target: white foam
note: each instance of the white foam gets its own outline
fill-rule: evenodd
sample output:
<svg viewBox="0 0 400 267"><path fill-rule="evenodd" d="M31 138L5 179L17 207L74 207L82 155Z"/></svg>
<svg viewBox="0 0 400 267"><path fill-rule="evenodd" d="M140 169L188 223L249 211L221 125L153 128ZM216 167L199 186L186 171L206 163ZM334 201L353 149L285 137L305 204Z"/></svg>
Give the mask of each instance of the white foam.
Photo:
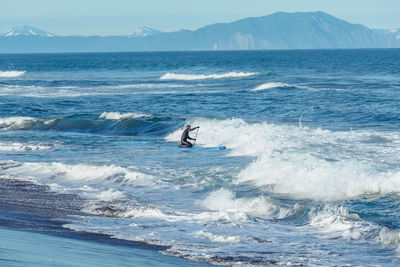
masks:
<svg viewBox="0 0 400 267"><path fill-rule="evenodd" d="M294 86L289 84L277 82L273 82L271 83L265 83L260 85L253 89L253 91L265 90L268 89L280 87L292 87Z"/></svg>
<svg viewBox="0 0 400 267"><path fill-rule="evenodd" d="M96 197L100 200L105 201L109 201L120 200L126 198L126 193L118 190L113 189L109 189L107 190L102 192L96 195ZM87 191L87 188L85 188L83 189Z"/></svg>
<svg viewBox="0 0 400 267"><path fill-rule="evenodd" d="M225 210L211 209L213 211L205 211L196 213L180 211L165 207L156 207L144 205L128 205L117 203L117 204L109 203L115 211L114 215L123 218L137 218L159 220L167 222L178 222L202 225L211 221L216 222L222 222L220 221L240 223L249 221L248 216L243 211L236 209ZM95 195L96 200L108 201L126 199L126 193L114 190L109 190ZM103 212L101 208L104 204L95 202L85 206L84 211L93 214L102 215ZM246 210L253 214L256 212L253 208L253 212L250 210ZM263 212L260 216L266 216ZM205 204L199 203L203 205Z"/></svg>
<svg viewBox="0 0 400 267"><path fill-rule="evenodd" d="M400 255L400 232L397 230L392 230L386 227L361 219L357 214L349 212L348 209L343 206L334 206L331 204L326 204L320 209L314 208L310 213L310 220L308 225L302 228L307 231L306 228L310 227L316 230L325 237L332 239L342 238L347 240L351 239L356 240L360 239L367 240L371 238L375 241L380 243L385 247L396 246L396 253Z"/></svg>
<svg viewBox="0 0 400 267"><path fill-rule="evenodd" d="M239 243L241 238L238 236L234 236L218 235L212 234L212 233L201 230L196 232L195 231L195 236L198 237L205 237L209 239L209 240L213 242L224 243Z"/></svg>
<svg viewBox="0 0 400 267"><path fill-rule="evenodd" d="M14 142L0 142L0 151L5 152L12 152L10 151L17 152L22 152L39 151L43 151L52 149L51 145L45 144L30 144Z"/></svg>
<svg viewBox="0 0 400 267"><path fill-rule="evenodd" d="M319 232L324 233L327 237L332 238L359 239L374 232L378 229L378 226L371 223L363 220L356 214L348 212L346 208L342 206L334 206L327 204L320 210L312 210L310 216L310 220L309 225L314 228L316 228Z"/></svg>
<svg viewBox="0 0 400 267"><path fill-rule="evenodd" d="M18 178L23 179L35 180L44 184L53 184L54 188L58 185L60 189L66 188L67 190L72 188L79 191L82 186L90 186L92 182L95 186L105 186L108 190L110 186L117 185L115 187L127 185L147 185L152 184L153 177L149 175L128 169L128 168L112 165L101 165L99 166L87 164L68 164L56 162L31 162L17 163L10 161L6 164L13 166L1 171L5 174L11 174Z"/></svg>
<svg viewBox="0 0 400 267"><path fill-rule="evenodd" d="M265 156L261 157L239 173L236 183L253 182L258 186L274 192L286 195L290 195L295 198L300 198L322 200L338 200L355 198L365 194L376 194L381 195L400 192L400 173L378 173L374 170L354 160L331 162L313 157L309 155L293 157L282 158L271 156Z"/></svg>
<svg viewBox="0 0 400 267"><path fill-rule="evenodd" d="M152 117L152 115L139 113L128 113L110 112L104 112L98 117L100 118L112 120L117 120L131 118L148 118Z"/></svg>
<svg viewBox="0 0 400 267"><path fill-rule="evenodd" d="M244 222L248 221L248 217L245 213L241 212L217 211L207 212L193 213L187 212L169 211L165 206L162 211L160 208L154 207L139 207L130 207L127 209L118 213L118 217L133 218L139 218L154 219L161 220L169 222L182 222L200 224L207 223L211 221L239 222ZM95 210L92 206L91 211Z"/></svg>
<svg viewBox="0 0 400 267"><path fill-rule="evenodd" d="M180 221L185 219L185 216L183 216L172 214L166 214L159 209L158 208L148 207L137 207L139 208L131 209L121 214L123 216L121 217L140 218L150 218L172 222Z"/></svg>
<svg viewBox="0 0 400 267"><path fill-rule="evenodd" d="M241 119L234 118L225 120L220 119L194 118L186 123L195 126L200 126L198 133L196 145L197 144L204 146L226 146L229 150L230 156L256 156L268 153L272 153L273 149L278 149L286 144L282 143L286 137L290 140L290 136L293 132L291 127L279 126L267 123L266 122L250 124ZM165 139L172 142L179 142L184 126L176 131L166 136Z"/></svg>
<svg viewBox="0 0 400 267"><path fill-rule="evenodd" d="M215 211L207 212L203 212L196 214L191 215L191 216L189 220L197 222L204 223L212 221L218 221L242 223L250 221L249 220L249 218L247 214L243 212L230 212L219 210L213 210Z"/></svg>
<svg viewBox="0 0 400 267"><path fill-rule="evenodd" d="M267 199L263 197L251 198L235 198L234 194L230 191L225 189L219 189L219 190L212 192L207 198L203 200L201 204L205 207L211 210L215 210L236 213L240 213L242 212L252 216L270 218L276 218L281 219L285 217L290 214L290 210L285 208L281 208L276 205L272 203Z"/></svg>
<svg viewBox="0 0 400 267"><path fill-rule="evenodd" d="M397 246L396 252L399 256L400 254L400 231L396 230L391 230L386 227L384 227L379 231L379 235L376 238L376 240L382 243L384 247L393 246Z"/></svg>
<svg viewBox="0 0 400 267"><path fill-rule="evenodd" d="M196 144L203 146L227 146L229 156L247 156L254 157L254 161L240 171L233 183L251 183L263 190L288 195L294 198L298 198L322 200L336 200L356 198L364 194L384 194L400 192L400 173L396 168L400 163L397 156L400 152L400 147L396 145L400 140L399 134L395 132L355 131L344 131L340 132L287 125L277 125L264 122L251 124L239 119L220 120L216 119L196 118L186 123L195 126L200 125ZM183 127L165 137L167 141L179 142ZM388 164L392 165L394 169L384 172L381 168L388 168ZM376 143L368 141L376 139L383 140Z"/></svg>
<svg viewBox="0 0 400 267"><path fill-rule="evenodd" d="M254 91L258 91L265 90L273 88L295 88L309 90L317 91L322 90L327 90L324 88L314 88L305 86L301 86L290 84L278 82L273 82L269 83L265 83L260 85L253 89L251 90Z"/></svg>
<svg viewBox="0 0 400 267"><path fill-rule="evenodd" d="M25 71L0 71L0 77L5 78L9 78L18 77L23 75L27 72Z"/></svg>
<svg viewBox="0 0 400 267"><path fill-rule="evenodd" d="M23 116L14 116L12 117L6 117L0 118L0 129L6 130L13 129L19 129L28 123L33 123L38 121L40 120L35 118Z"/></svg>
<svg viewBox="0 0 400 267"><path fill-rule="evenodd" d="M243 148L248 147L254 150L250 143L249 146L244 146L249 140L251 136L247 136L246 130L249 132L248 124L241 119L236 119L222 120L216 119L196 118L187 122L187 123L194 126L200 125L201 127L198 133L197 144L207 146L219 146L228 145L232 151L232 155L236 156L240 155L244 156L253 154L249 151L239 151L234 148ZM173 132L165 137L165 140L173 142L179 142L182 133L185 127L183 127ZM220 136L224 136L224 138L220 138ZM256 132L256 128L254 132Z"/></svg>
<svg viewBox="0 0 400 267"><path fill-rule="evenodd" d="M160 79L163 80L193 80L214 79L235 78L239 78L253 76L258 74L260 73L246 72L227 72L229 73L219 74L211 74L207 75L201 74L185 74L167 73L161 76Z"/></svg>

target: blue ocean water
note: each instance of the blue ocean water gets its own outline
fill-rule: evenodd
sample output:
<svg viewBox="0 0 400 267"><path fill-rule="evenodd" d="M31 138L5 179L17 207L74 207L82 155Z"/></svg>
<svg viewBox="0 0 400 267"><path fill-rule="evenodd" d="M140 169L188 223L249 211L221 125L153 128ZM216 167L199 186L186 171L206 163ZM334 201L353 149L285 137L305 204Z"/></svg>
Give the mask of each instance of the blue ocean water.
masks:
<svg viewBox="0 0 400 267"><path fill-rule="evenodd" d="M400 190L400 135L398 131L400 120L400 50L330 50L284 51L52 54L0 55L0 179L24 181L47 186L53 193L79 195L78 207L85 215L70 215L63 227L68 229L106 234L119 239L137 241L168 247L160 253L203 262L228 265L241 264L261 264L323 266L343 265L376 266L399 266L400 240L399 208ZM180 135L187 123L198 127L196 147L226 146L227 150L163 150L158 147L179 145Z"/></svg>

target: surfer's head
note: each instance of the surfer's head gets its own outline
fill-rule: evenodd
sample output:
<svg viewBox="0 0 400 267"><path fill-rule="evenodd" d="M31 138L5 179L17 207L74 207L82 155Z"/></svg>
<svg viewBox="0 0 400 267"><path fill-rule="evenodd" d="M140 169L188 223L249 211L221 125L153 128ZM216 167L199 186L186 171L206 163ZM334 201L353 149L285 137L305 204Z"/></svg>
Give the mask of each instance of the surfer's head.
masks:
<svg viewBox="0 0 400 267"><path fill-rule="evenodd" d="M192 127L190 125L186 125L186 129L190 129Z"/></svg>

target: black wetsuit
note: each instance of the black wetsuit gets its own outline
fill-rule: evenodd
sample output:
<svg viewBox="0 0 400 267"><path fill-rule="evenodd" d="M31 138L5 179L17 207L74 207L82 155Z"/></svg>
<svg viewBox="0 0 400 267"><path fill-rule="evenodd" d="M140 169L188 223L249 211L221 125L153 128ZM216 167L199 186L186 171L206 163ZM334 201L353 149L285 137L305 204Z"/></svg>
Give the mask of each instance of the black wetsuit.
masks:
<svg viewBox="0 0 400 267"><path fill-rule="evenodd" d="M186 140L188 139L192 140L196 140L194 139L189 136L189 132L195 130L198 127L193 128L186 128L182 134L181 139L181 145L179 146L184 147L191 147L193 146L191 142L190 144L190 142Z"/></svg>

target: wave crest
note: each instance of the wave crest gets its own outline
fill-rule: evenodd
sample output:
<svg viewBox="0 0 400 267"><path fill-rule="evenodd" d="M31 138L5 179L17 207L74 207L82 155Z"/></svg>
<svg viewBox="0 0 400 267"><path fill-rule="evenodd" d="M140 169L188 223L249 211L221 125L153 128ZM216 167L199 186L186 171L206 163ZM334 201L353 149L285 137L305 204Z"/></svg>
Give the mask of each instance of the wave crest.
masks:
<svg viewBox="0 0 400 267"><path fill-rule="evenodd" d="M53 147L47 144L27 144L15 142L0 142L0 152L25 152L38 151L42 151L51 150L52 148Z"/></svg>
<svg viewBox="0 0 400 267"><path fill-rule="evenodd" d="M193 80L214 79L235 78L240 78L247 77L255 75L257 75L260 73L246 72L228 72L230 73L218 74L211 74L207 75L201 74L195 75L197 74L185 74L167 73L161 76L160 79L163 80Z"/></svg>
<svg viewBox="0 0 400 267"><path fill-rule="evenodd" d="M272 82L270 83L265 83L260 85L253 89L251 90L254 91L260 91L275 88L295 88L309 90L314 91L327 90L323 88L315 88L304 86L300 86L286 83L276 82Z"/></svg>
<svg viewBox="0 0 400 267"><path fill-rule="evenodd" d="M250 198L235 198L234 194L230 191L225 189L219 189L219 190L212 192L207 198L202 201L202 205L207 208L211 210L223 211L227 212L240 213L245 213L252 216L266 218L274 218L281 219L286 217L293 213L291 210L274 204L270 201L264 197Z"/></svg>
<svg viewBox="0 0 400 267"><path fill-rule="evenodd" d="M123 114L116 112L109 113L105 112L100 115L100 118L104 120L89 118L63 117L50 119L26 117L10 117L0 118L0 130L26 130L49 131L72 132L77 132L101 134L112 135L163 135L170 130L171 125L169 123L170 118L160 118L153 120L153 115L130 113Z"/></svg>
<svg viewBox="0 0 400 267"><path fill-rule="evenodd" d="M11 116L13 117L8 117L0 118L0 129L6 130L13 129L18 129L29 126L33 126L36 123L40 122L40 119L24 116Z"/></svg>
<svg viewBox="0 0 400 267"><path fill-rule="evenodd" d="M309 225L314 228L320 230L318 231L332 238L359 239L368 235L373 234L377 232L379 227L370 222L362 220L358 215L354 213L350 213L345 207L341 206L324 205L321 209L315 209L310 212L310 218Z"/></svg>
<svg viewBox="0 0 400 267"><path fill-rule="evenodd" d="M20 163L12 161L5 162L0 162L8 168L2 168L1 173L4 174L17 175L18 179L29 180L33 179L43 184L52 185L52 189L64 190L71 186L75 188L80 188L81 185L84 185L83 191L97 191L94 189L88 188L91 182L97 183L100 181L104 182L110 186L111 184L122 185L132 184L151 181L153 177L149 175L120 166L110 165L99 165L101 166L86 164L70 164L55 162L45 163L47 162L28 162ZM79 185L77 187L73 185Z"/></svg>
<svg viewBox="0 0 400 267"><path fill-rule="evenodd" d="M227 146L227 156L247 156L256 158L253 162L239 172L233 184L250 183L264 190L286 195L298 199L339 200L356 198L364 194L386 194L400 192L400 171L383 171L379 165L384 157L393 162L394 169L400 163L395 160L400 150L395 144L400 142L400 136L396 133L388 133L372 131L349 131L337 132L326 130L305 128L292 125L278 125L266 122L256 123L248 123L241 119L232 119L224 120L220 119L194 118L186 123L196 126L200 125L196 143L203 146ZM167 141L179 142L183 127L165 137ZM374 136L380 136L386 143L364 143Z"/></svg>
<svg viewBox="0 0 400 267"><path fill-rule="evenodd" d="M270 83L265 83L260 85L253 89L253 91L265 90L268 89L280 87L296 87L294 86L289 84L277 82L274 82Z"/></svg>
<svg viewBox="0 0 400 267"><path fill-rule="evenodd" d="M9 78L18 77L23 75L27 72L25 71L0 71L0 77L5 78Z"/></svg>
<svg viewBox="0 0 400 267"><path fill-rule="evenodd" d="M152 116L153 115L138 113L128 113L110 112L104 112L98 117L101 118L111 120L117 120L131 118L151 118Z"/></svg>

